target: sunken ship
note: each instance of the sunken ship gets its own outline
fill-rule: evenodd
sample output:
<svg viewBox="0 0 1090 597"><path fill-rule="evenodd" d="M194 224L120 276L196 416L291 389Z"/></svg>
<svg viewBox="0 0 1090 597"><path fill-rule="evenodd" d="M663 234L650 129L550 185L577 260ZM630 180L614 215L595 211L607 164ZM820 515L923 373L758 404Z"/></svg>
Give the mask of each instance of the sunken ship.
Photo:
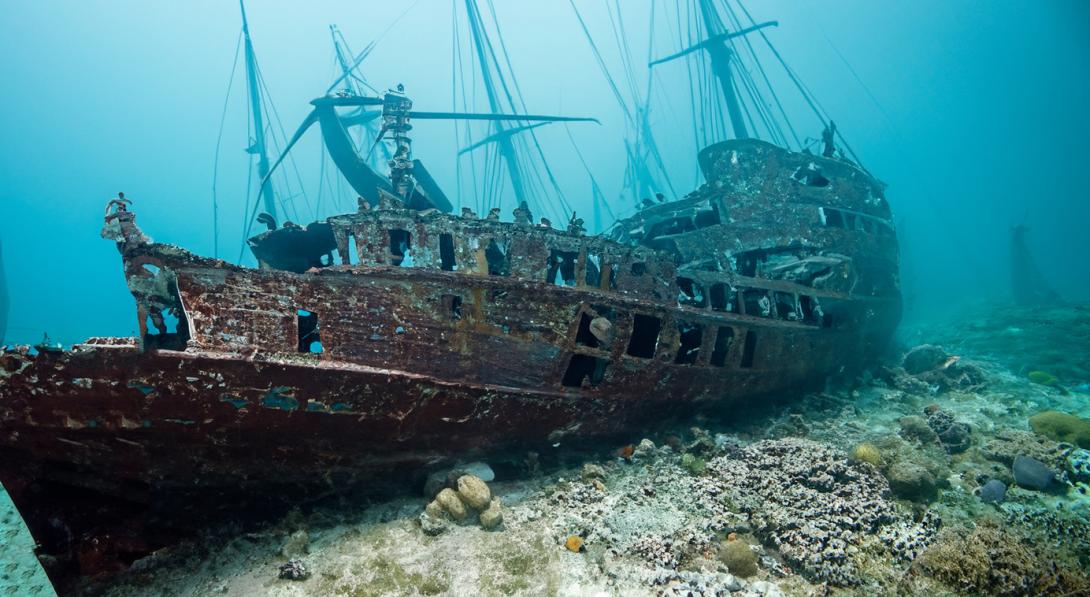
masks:
<svg viewBox="0 0 1090 597"><path fill-rule="evenodd" d="M696 408L729 409L821 386L830 374L858 369L883 349L901 317L897 241L883 184L854 162L838 154L827 129L825 152L795 151L745 135L709 145L696 155L705 183L677 200L648 200L600 234L588 234L576 216L561 228L534 219L524 202L509 219L497 209L480 214L464 207L458 215L411 149L412 121L456 117L523 123L556 121L560 117L419 112L401 89L377 97L338 92L318 99L300 132L317 122L335 160L360 196L358 209L301 226L262 219L270 228L247 241L259 267L245 267L152 241L137 225L136 208L122 197L107 206L102 236L117 244L139 327L138 337L95 337L71 348L11 346L0 355L0 477L45 553L69 561L88 574L164 545L177 529L162 520L190 520L227 496L302 496L367 482L391 471L417 473L459 457L623 435L636 427ZM390 145L389 176L378 176L357 153L346 133L350 118L379 125L378 136ZM734 34L712 31L702 47L719 66ZM727 103L736 130L746 130L737 106ZM334 108L360 110L346 117Z"/></svg>

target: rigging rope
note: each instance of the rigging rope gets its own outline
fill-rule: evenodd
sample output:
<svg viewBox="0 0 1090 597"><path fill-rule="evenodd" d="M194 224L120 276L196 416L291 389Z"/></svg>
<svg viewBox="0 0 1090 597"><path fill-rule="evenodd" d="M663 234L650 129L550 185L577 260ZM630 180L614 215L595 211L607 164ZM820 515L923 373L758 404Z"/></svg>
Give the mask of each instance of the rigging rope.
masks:
<svg viewBox="0 0 1090 597"><path fill-rule="evenodd" d="M242 44L243 34L240 30L232 66L228 87L223 106L215 150L211 190L212 198L213 224L213 257L218 259L219 235L217 186L219 158L226 117L233 84L237 70L238 60Z"/></svg>

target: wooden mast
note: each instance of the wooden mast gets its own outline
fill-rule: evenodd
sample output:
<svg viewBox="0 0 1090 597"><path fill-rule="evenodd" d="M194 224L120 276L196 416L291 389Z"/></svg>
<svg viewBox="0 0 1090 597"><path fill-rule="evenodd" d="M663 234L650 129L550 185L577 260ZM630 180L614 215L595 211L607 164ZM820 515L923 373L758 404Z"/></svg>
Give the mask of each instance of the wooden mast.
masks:
<svg viewBox="0 0 1090 597"><path fill-rule="evenodd" d="M266 148L264 122L256 58L251 39L243 0L240 1L245 50L245 58L249 95L254 132L254 141L251 146L247 148L247 152L258 157L258 180L265 180L269 172L269 161ZM277 213L273 189L271 185L266 184L261 186L261 195L263 200L265 212L277 219Z"/></svg>

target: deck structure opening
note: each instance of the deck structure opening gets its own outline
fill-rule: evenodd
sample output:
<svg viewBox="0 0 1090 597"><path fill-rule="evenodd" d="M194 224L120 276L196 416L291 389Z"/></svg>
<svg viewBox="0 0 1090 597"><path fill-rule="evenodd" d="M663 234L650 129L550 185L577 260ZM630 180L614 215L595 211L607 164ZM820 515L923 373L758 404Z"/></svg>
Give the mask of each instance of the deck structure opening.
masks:
<svg viewBox="0 0 1090 597"><path fill-rule="evenodd" d="M703 326L694 323L681 321L677 324L679 335L680 344L674 362L677 364L695 364L699 356L699 352L703 339Z"/></svg>
<svg viewBox="0 0 1090 597"><path fill-rule="evenodd" d="M485 251L485 256L489 275L501 276L505 276L509 275L509 267L508 252L506 247L494 239L491 239Z"/></svg>
<svg viewBox="0 0 1090 597"><path fill-rule="evenodd" d="M461 296L450 294L445 294L440 296L440 301L442 308L442 312L446 314L450 320L456 321L461 319L462 315L462 306L463 300Z"/></svg>
<svg viewBox="0 0 1090 597"><path fill-rule="evenodd" d="M682 277L678 277L676 281L679 289L678 300L679 305L685 305L703 308L707 306L707 298L705 294L703 285L690 278Z"/></svg>
<svg viewBox="0 0 1090 597"><path fill-rule="evenodd" d="M743 346L743 352L740 364L740 368L752 368L754 364L757 338L755 332L749 329L745 334Z"/></svg>
<svg viewBox="0 0 1090 597"><path fill-rule="evenodd" d="M358 248L356 241L356 237L354 233L350 232L347 235L347 250L343 262L344 265L352 265L358 262L359 258Z"/></svg>
<svg viewBox="0 0 1090 597"><path fill-rule="evenodd" d="M578 252L553 249L550 253L548 260L547 277L547 282L562 286L574 286L576 283L576 262L578 258Z"/></svg>
<svg viewBox="0 0 1090 597"><path fill-rule="evenodd" d="M405 230L397 229L388 229L389 239L389 250L391 258L391 264L397 266L412 267L411 254L411 233Z"/></svg>
<svg viewBox="0 0 1090 597"><path fill-rule="evenodd" d="M453 235L449 233L441 233L439 237L439 244L441 264L442 271L455 271L457 268Z"/></svg>
<svg viewBox="0 0 1090 597"><path fill-rule="evenodd" d="M297 309L297 324L298 336L297 351L303 353L323 353L323 348L320 337L320 332L318 314L304 309Z"/></svg>
<svg viewBox="0 0 1090 597"><path fill-rule="evenodd" d="M599 385L604 378L608 361L597 357L581 354L573 354L562 379L562 386L567 387L578 388L583 387L585 380L591 387Z"/></svg>
<svg viewBox="0 0 1090 597"><path fill-rule="evenodd" d="M717 331L712 353L710 359L710 365L718 367L724 367L734 338L734 329L728 326L719 326Z"/></svg>
<svg viewBox="0 0 1090 597"><path fill-rule="evenodd" d="M644 358L652 358L655 354L662 323L659 318L647 315L635 314L633 318L633 327L627 351L628 355Z"/></svg>

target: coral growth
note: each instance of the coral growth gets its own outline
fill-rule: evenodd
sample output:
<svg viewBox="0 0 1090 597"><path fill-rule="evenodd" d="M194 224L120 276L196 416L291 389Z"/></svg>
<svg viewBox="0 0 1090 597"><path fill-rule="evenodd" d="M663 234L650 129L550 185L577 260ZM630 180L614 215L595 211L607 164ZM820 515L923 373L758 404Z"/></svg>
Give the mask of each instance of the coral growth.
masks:
<svg viewBox="0 0 1090 597"><path fill-rule="evenodd" d="M720 560L726 565L731 573L744 578L750 578L758 573L757 556L745 541L736 538L726 541L721 547L719 553Z"/></svg>
<svg viewBox="0 0 1090 597"><path fill-rule="evenodd" d="M1081 418L1071 414L1054 411L1044 411L1031 417L1029 421L1034 432L1054 440L1077 445L1081 448L1090 449L1090 419Z"/></svg>
<svg viewBox="0 0 1090 597"><path fill-rule="evenodd" d="M1074 595L1090 592L1090 583L1082 574L1060 567L1049 554L1038 551L1020 537L1004 529L995 522L985 519L973 529L961 527L943 530L935 543L916 560L915 564L923 573L942 582L957 592L1006 596L1029 595Z"/></svg>
<svg viewBox="0 0 1090 597"><path fill-rule="evenodd" d="M865 462L877 467L882 465L882 458L880 450L873 444L868 442L864 442L855 446L852 450L850 455L853 460Z"/></svg>
<svg viewBox="0 0 1090 597"><path fill-rule="evenodd" d="M765 440L742 449L736 458L719 457L709 462L709 468L725 485L725 489L739 507L748 514L757 534L776 547L787 561L813 579L839 585L851 585L859 582L852 556L856 549L853 544L864 535L895 519L893 504L886 499L890 489L887 483L874 467L852 462L826 445L796 438Z"/></svg>

